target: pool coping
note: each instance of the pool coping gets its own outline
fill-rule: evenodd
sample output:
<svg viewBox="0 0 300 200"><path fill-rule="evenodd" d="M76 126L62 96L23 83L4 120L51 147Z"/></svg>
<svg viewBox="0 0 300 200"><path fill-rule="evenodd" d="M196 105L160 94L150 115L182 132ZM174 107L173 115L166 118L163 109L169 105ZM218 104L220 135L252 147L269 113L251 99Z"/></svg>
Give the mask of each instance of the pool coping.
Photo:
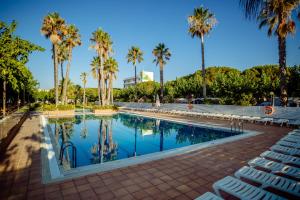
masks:
<svg viewBox="0 0 300 200"><path fill-rule="evenodd" d="M55 151L51 142L51 139L46 126L47 124L47 119L43 114L40 117L41 128L42 127L44 135L43 136L41 145L42 149L41 153L42 163L42 180L44 184L62 181L87 175L103 172L135 165L153 161L184 154L202 149L219 145L262 134L262 132L255 131L249 130L244 130L244 133L238 135L206 142L167 150L160 152L156 152L139 156L102 163L84 166L83 166L63 172L60 168L57 159L55 155ZM227 127L223 127L219 124L205 123L200 123L190 122L182 120L176 120L164 117L159 117L145 116L145 115L128 112L118 112L121 113L145 117L150 118L164 120L173 122L201 127L207 127L212 129L223 130L231 130Z"/></svg>

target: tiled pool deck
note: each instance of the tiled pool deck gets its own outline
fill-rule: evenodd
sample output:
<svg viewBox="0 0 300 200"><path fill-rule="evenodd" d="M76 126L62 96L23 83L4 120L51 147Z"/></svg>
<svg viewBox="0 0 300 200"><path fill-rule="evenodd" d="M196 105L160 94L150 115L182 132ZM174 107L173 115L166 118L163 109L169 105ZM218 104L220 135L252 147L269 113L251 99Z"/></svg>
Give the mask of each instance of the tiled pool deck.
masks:
<svg viewBox="0 0 300 200"><path fill-rule="evenodd" d="M39 118L33 116L25 121L19 133L10 145L4 159L0 162L0 199L112 199L193 199L207 191L211 191L213 183L227 175L231 175L242 166L246 165L248 161L266 150L284 135L292 129L275 126L266 126L247 123L243 128L263 132L263 134L233 142L228 143L217 146L195 151L191 153L159 160L102 173L98 173L62 182L53 183L45 185L41 183L41 163L40 146L41 136L39 124ZM229 121L205 119L184 118L194 122L207 122L209 123L229 125ZM178 116L175 118L182 118Z"/></svg>

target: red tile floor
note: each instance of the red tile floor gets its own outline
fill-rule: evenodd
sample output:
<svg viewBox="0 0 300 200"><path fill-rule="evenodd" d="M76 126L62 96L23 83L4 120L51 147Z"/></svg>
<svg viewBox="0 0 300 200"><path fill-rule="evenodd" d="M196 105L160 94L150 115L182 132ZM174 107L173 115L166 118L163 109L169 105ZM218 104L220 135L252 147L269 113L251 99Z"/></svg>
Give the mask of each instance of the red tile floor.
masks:
<svg viewBox="0 0 300 200"><path fill-rule="evenodd" d="M212 184L227 175L231 175L242 166L246 165L248 161L266 150L284 135L292 129L275 126L267 126L249 123L245 124L244 128L263 132L263 134L233 142L228 143L217 146L195 151L190 153L159 160L106 172L98 173L61 182L46 184L41 183L40 137L42 133L40 131L39 118L34 116L26 120L18 134L10 145L3 159L0 164L0 199L78 199L182 199L192 199L208 191L212 191ZM184 117L188 121L210 122L229 125L229 121L202 119L195 119ZM175 118L182 118L178 116Z"/></svg>

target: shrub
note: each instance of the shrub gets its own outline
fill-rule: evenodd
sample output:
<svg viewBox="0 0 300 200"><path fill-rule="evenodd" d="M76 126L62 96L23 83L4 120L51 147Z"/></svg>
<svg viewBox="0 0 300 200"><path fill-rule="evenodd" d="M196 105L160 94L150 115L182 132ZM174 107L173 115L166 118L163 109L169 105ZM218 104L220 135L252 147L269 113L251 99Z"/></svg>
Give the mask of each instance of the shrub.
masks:
<svg viewBox="0 0 300 200"><path fill-rule="evenodd" d="M93 108L91 109L96 110L106 110L107 109L118 110L118 106L114 105L109 105L103 106L95 105L91 107Z"/></svg>
<svg viewBox="0 0 300 200"><path fill-rule="evenodd" d="M45 104L43 105L42 106L42 110L44 111L48 111L63 110L61 111L66 110L73 110L75 109L74 105L69 104L67 105L58 105L57 108L55 104Z"/></svg>

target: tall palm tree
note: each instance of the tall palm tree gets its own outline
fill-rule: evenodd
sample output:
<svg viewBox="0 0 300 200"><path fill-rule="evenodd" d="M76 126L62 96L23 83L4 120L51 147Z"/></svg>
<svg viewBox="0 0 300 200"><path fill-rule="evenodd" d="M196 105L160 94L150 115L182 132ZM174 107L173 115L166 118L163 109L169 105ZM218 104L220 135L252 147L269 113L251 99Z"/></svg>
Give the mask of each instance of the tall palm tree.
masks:
<svg viewBox="0 0 300 200"><path fill-rule="evenodd" d="M101 62L99 57L93 57L93 59L90 65L91 65L91 71L93 78L97 80L98 86L98 103L100 106L101 100L101 84L100 80L101 80L100 68Z"/></svg>
<svg viewBox="0 0 300 200"><path fill-rule="evenodd" d="M64 69L63 65L64 63L68 58L68 52L66 47L64 43L60 43L59 45L58 43L57 54L58 66L60 63L61 71L61 78L63 84L64 82L64 72L63 68ZM62 97L63 88L62 86L61 89L60 94Z"/></svg>
<svg viewBox="0 0 300 200"><path fill-rule="evenodd" d="M63 84L63 90L62 99L62 103L65 104L67 95L67 85L69 78L70 68L72 57L72 51L74 47L81 45L81 41L79 31L76 27L75 25L70 25L68 26L67 27L67 34L65 40L62 42L64 42L68 52L68 62L66 70L65 80Z"/></svg>
<svg viewBox="0 0 300 200"><path fill-rule="evenodd" d="M84 72L80 75L83 85L83 92L84 90L83 99L83 105L85 105L86 101L86 85L87 81L88 73Z"/></svg>
<svg viewBox="0 0 300 200"><path fill-rule="evenodd" d="M240 3L243 7L247 18L256 17L260 22L259 28L262 28L264 26L268 26L268 36L271 36L273 34L277 36L278 40L278 46L280 74L280 97L282 106L287 106L288 101L287 86L287 78L286 55L286 39L287 35L294 33L296 29L295 27L295 23L292 18L292 12L298 8L300 4L300 0L269 0L265 1L261 0L240 0ZM298 10L298 17L300 20L300 13Z"/></svg>
<svg viewBox="0 0 300 200"><path fill-rule="evenodd" d="M143 53L139 47L133 46L132 45L131 49L129 49L128 53L126 59L127 57L127 61L128 63L131 62L133 64L135 72L135 85L137 84L137 80L136 65L137 62L140 63L143 61Z"/></svg>
<svg viewBox="0 0 300 200"><path fill-rule="evenodd" d="M109 104L113 104L113 81L116 77L116 73L118 70L118 64L116 60L114 58L110 57L104 64L105 70L107 72L108 78L108 84L107 97L107 101Z"/></svg>
<svg viewBox="0 0 300 200"><path fill-rule="evenodd" d="M209 10L202 7L201 7L194 9L194 14L188 17L189 28L189 32L191 35L193 39L195 36L200 38L201 40L202 64L202 68L203 86L203 97L206 98L206 74L205 69L204 48L204 36L208 34L216 23L216 20L214 16Z"/></svg>
<svg viewBox="0 0 300 200"><path fill-rule="evenodd" d="M63 38L66 34L66 27L65 20L61 18L59 14L55 12L54 13L50 13L44 18L41 29L41 33L48 39L49 38L52 44L53 57L54 65L54 79L55 97L55 101L56 107L58 104L58 68L57 49L57 45L61 42Z"/></svg>
<svg viewBox="0 0 300 200"><path fill-rule="evenodd" d="M169 60L171 56L171 54L169 50L170 49L166 47L164 43L159 43L152 52L155 58L153 62L155 62L157 66L158 64L160 68L160 101L164 100L163 99L164 86L163 85L163 70L165 63L166 65L166 60Z"/></svg>
<svg viewBox="0 0 300 200"><path fill-rule="evenodd" d="M106 32L104 31L100 28L97 29L97 30L92 33L92 38L89 40L94 44L90 47L94 49L95 49L97 53L100 60L100 77L99 75L101 86L100 84L101 92L101 103L102 105L106 105L105 98L106 98L105 94L105 90L104 73L104 63L109 56L112 52L112 41L110 35ZM99 104L100 106L100 101Z"/></svg>

